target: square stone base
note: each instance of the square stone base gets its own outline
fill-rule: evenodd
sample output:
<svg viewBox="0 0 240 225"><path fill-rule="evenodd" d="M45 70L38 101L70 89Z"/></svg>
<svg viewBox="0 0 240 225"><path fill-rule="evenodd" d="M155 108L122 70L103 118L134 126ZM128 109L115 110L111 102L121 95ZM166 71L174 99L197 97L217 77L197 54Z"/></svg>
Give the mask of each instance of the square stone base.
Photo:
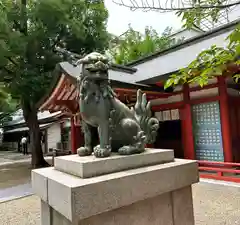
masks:
<svg viewBox="0 0 240 225"><path fill-rule="evenodd" d="M84 219L77 222L76 225L194 225L194 220L192 200L192 196L191 187L187 187L174 191L170 193L166 193L155 197L140 201L124 207L107 212ZM55 210L49 207L46 203L42 202L42 212L48 211L50 215L42 215L42 225L72 225L73 223L67 219L62 215ZM46 219L51 217L52 219L51 223L46 223Z"/></svg>
<svg viewBox="0 0 240 225"><path fill-rule="evenodd" d="M130 161L124 161L122 157L115 157L102 160L94 160L90 171L86 170L92 165L88 158L83 159L79 159L72 156L66 156L58 161L58 168L53 168L54 167L32 170L32 186L34 191L41 199L42 225L156 225L194 225L191 185L199 181L198 172L198 166L196 161L189 160L171 159L173 154L168 151L156 152L148 151L145 156L141 155L132 156ZM117 166L112 162L122 162L121 167L122 171L117 171ZM94 171L99 169L99 175L94 175ZM145 166L140 166L143 165L135 160L141 160ZM62 159L64 166L59 163ZM74 168L70 166L72 161ZM136 168L138 163L140 167ZM99 165L105 165L99 168ZM133 165L130 164L132 159Z"/></svg>

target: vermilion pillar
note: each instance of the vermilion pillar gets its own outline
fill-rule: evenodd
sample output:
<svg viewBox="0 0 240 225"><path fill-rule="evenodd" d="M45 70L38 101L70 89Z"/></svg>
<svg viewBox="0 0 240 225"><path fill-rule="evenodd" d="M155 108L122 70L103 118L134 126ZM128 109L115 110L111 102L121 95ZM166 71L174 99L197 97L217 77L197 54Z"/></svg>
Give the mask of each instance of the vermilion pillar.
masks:
<svg viewBox="0 0 240 225"><path fill-rule="evenodd" d="M220 106L220 113L221 123L222 137L224 156L224 161L227 162L233 162L232 145L231 135L230 120L229 106L228 99L227 88L225 78L226 77L222 76L218 78L219 86Z"/></svg>
<svg viewBox="0 0 240 225"><path fill-rule="evenodd" d="M76 129L74 121L74 117L71 117L71 148L72 154L76 154L77 150L77 140Z"/></svg>
<svg viewBox="0 0 240 225"><path fill-rule="evenodd" d="M184 106L181 110L180 108L180 115L182 130L182 139L184 151L184 158L189 159L195 159L194 140L193 131L192 114L190 102L190 98L189 87L188 85L184 85L183 88L183 94Z"/></svg>

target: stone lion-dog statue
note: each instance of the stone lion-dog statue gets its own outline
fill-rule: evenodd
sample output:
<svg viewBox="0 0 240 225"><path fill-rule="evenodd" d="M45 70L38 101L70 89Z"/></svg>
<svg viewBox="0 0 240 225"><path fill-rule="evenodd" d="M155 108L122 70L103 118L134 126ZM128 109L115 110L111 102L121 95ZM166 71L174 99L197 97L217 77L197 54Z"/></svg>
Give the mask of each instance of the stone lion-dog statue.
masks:
<svg viewBox="0 0 240 225"><path fill-rule="evenodd" d="M145 145L154 142L156 137L159 126L159 123L157 119L151 116L151 111L150 102L147 102L146 95L139 90L137 92L137 100L135 106L130 109L116 97L116 95L110 85L109 75L108 77L109 62L106 57L94 51L93 53L89 54L75 63L75 66L80 65L83 67L79 79L79 99L80 113L82 120L82 130L84 134L84 140L85 144L77 150L79 156L87 156L92 154L93 151L96 157L106 157L110 156L111 152L117 152L121 155L129 155L145 152ZM98 127L99 145L93 146L92 127Z"/></svg>

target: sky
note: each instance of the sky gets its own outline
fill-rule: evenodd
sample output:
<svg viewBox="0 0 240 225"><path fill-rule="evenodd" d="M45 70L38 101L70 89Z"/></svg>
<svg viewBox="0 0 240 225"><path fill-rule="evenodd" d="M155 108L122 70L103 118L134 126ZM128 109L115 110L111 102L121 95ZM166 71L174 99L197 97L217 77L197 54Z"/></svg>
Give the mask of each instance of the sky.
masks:
<svg viewBox="0 0 240 225"><path fill-rule="evenodd" d="M177 30L181 29L181 20L176 16L172 13L168 13L150 12L152 11L144 12L140 10L138 11L131 11L130 9L123 7L117 5L112 2L112 0L105 0L105 5L107 8L109 12L108 27L108 31L116 35L120 35L125 32L128 28L128 26L130 23L132 28L138 31L143 32L146 26L150 26L154 28L157 32L162 33L167 26L169 26L173 28L173 30Z"/></svg>

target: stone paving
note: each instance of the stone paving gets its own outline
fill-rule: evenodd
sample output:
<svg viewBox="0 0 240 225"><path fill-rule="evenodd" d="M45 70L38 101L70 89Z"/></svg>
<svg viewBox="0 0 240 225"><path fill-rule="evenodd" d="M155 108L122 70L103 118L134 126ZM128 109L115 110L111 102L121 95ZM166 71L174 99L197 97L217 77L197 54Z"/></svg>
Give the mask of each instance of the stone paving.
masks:
<svg viewBox="0 0 240 225"><path fill-rule="evenodd" d="M8 188L4 189L0 189L0 203L11 200L24 197L27 196L32 195L33 193L31 186L31 183L26 183L28 184L23 184Z"/></svg>
<svg viewBox="0 0 240 225"><path fill-rule="evenodd" d="M0 152L0 159L1 159L0 166L0 203L5 201L22 197L32 194L31 186L30 181L31 183L31 167L30 163L31 157L29 156L24 156L20 154L22 153L10 152ZM51 162L51 157L45 157L46 160Z"/></svg>
<svg viewBox="0 0 240 225"><path fill-rule="evenodd" d="M240 186L235 185L235 187L228 186L224 185L215 184L200 182L200 183L193 185L193 193L194 209L196 225L240 225ZM34 196L26 197L21 199L5 202L0 204L0 211L1 225L40 225L40 201L37 196L33 195Z"/></svg>
<svg viewBox="0 0 240 225"><path fill-rule="evenodd" d="M18 160L29 159L31 158L31 155L24 155L21 153L14 151L0 151L0 163L9 162L14 162Z"/></svg>

